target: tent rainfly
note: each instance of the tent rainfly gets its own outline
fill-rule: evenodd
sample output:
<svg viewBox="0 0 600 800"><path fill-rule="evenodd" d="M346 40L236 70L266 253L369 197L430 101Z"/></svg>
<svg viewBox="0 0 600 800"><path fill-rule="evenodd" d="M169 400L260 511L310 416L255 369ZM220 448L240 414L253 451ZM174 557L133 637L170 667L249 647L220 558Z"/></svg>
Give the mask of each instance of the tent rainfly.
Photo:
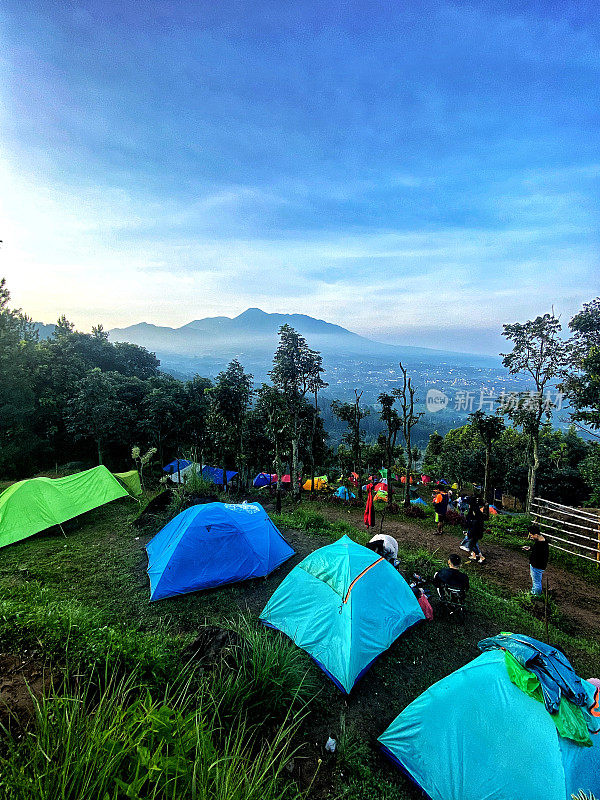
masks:
<svg viewBox="0 0 600 800"><path fill-rule="evenodd" d="M146 546L149 561L148 570L151 588L150 601L253 578L266 576L295 553L272 522L260 504L226 504L216 502L189 507L171 520Z"/></svg>
<svg viewBox="0 0 600 800"><path fill-rule="evenodd" d="M61 478L52 479L44 477L29 479L13 484L0 495L0 548L33 535L52 526L59 525L66 521L102 505L122 497L129 497L128 493L106 467L102 465L91 469Z"/></svg>
<svg viewBox="0 0 600 800"><path fill-rule="evenodd" d="M505 663L505 654L500 650L490 650L433 685L406 707L379 738L385 753L433 800L567 800L583 791L586 796L600 796L600 736L590 736L591 746L583 746L559 735L556 724L544 705L511 682Z"/></svg>
<svg viewBox="0 0 600 800"><path fill-rule="evenodd" d="M281 583L259 616L265 625L282 631L307 652L342 691L348 694L356 682L379 655L387 649L408 628L425 618L412 591L404 579L391 564L367 548L354 542L346 535L339 540L315 551L294 568Z"/></svg>
<svg viewBox="0 0 600 800"><path fill-rule="evenodd" d="M130 495L137 499L142 496L142 490L139 472L136 469L121 473L113 473L114 475L119 481L126 488Z"/></svg>

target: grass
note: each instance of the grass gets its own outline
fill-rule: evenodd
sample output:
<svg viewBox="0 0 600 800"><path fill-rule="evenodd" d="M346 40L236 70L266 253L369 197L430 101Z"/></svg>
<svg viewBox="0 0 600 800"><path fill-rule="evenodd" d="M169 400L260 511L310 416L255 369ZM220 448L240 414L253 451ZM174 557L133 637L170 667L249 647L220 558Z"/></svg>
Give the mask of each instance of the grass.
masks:
<svg viewBox="0 0 600 800"><path fill-rule="evenodd" d="M81 798L167 800L185 797L200 800L297 800L303 796L295 786L281 778L285 765L293 754L292 744L299 721L287 718L274 732L269 741L265 741L259 728L248 724L241 713L223 725L220 715L220 697L207 687L200 692L190 691L191 680L183 680L184 688L157 694L138 684L138 675L134 672L109 681L98 695L91 679L61 692L53 687L46 697L35 703L35 727L19 741L5 736L6 754L0 760L0 799L5 800L77 800Z"/></svg>

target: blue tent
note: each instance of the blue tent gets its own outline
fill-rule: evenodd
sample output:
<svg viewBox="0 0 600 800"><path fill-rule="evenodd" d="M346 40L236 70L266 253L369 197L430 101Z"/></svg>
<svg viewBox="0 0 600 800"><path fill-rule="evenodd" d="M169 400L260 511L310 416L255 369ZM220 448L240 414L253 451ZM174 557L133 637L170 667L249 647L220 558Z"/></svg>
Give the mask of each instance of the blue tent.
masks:
<svg viewBox="0 0 600 800"><path fill-rule="evenodd" d="M417 498L410 501L412 505L413 504L426 505L428 504L423 500L421 498Z"/></svg>
<svg viewBox="0 0 600 800"><path fill-rule="evenodd" d="M203 466L202 471L202 476L204 480L209 481L218 485L223 485L223 469L209 466ZM231 471L227 470L226 474L227 484L239 473L236 471Z"/></svg>
<svg viewBox="0 0 600 800"><path fill-rule="evenodd" d="M343 692L349 693L356 682L378 656L388 648L408 628L425 617L410 587L392 565L367 548L354 542L346 535L339 540L315 551L294 568L275 591L260 616L262 622L283 632L308 653Z"/></svg>
<svg viewBox="0 0 600 800"><path fill-rule="evenodd" d="M340 486L333 495L343 500L347 500L351 498L354 499L355 497L354 493L348 491L347 487Z"/></svg>
<svg viewBox="0 0 600 800"><path fill-rule="evenodd" d="M277 475L261 472L254 478L253 483L254 488L260 488L271 485L277 482Z"/></svg>
<svg viewBox="0 0 600 800"><path fill-rule="evenodd" d="M560 736L551 716L543 705L511 682L505 664L505 654L501 651L492 649L432 686L406 707L379 738L385 753L407 773L431 800L566 800L581 790L600 796L600 736L592 736L592 747L584 747Z"/></svg>
<svg viewBox="0 0 600 800"><path fill-rule="evenodd" d="M190 507L175 517L146 546L149 561L148 570L151 589L150 601L252 578L266 576L295 553L259 504L226 504L215 502Z"/></svg>
<svg viewBox="0 0 600 800"><path fill-rule="evenodd" d="M163 471L170 475L179 472L190 465L192 463L188 460L184 459L176 459L163 467Z"/></svg>

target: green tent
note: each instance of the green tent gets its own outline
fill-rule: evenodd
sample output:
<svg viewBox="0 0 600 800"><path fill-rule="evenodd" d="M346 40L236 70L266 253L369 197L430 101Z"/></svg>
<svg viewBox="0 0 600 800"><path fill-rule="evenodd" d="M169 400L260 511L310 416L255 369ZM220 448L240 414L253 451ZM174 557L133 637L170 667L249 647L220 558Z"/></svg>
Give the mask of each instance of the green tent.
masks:
<svg viewBox="0 0 600 800"><path fill-rule="evenodd" d="M26 480L13 484L0 495L0 548L13 543L84 513L90 510L119 498L128 496L127 492L105 466L99 466L94 468L62 478L52 479L43 477Z"/></svg>
<svg viewBox="0 0 600 800"><path fill-rule="evenodd" d="M141 497L142 493L141 483L139 474L137 470L133 470L121 473L113 473L116 478L123 484L129 493L131 495L135 498Z"/></svg>

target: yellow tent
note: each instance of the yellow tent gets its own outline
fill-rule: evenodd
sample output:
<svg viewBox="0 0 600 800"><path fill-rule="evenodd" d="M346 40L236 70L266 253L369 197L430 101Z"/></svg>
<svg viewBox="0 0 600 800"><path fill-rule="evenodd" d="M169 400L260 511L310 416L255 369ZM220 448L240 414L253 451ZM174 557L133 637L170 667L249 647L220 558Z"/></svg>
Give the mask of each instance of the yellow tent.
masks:
<svg viewBox="0 0 600 800"><path fill-rule="evenodd" d="M315 476L314 481L314 489L318 491L319 490L323 490L328 488L328 481L327 476ZM303 489L309 491L311 490L312 479L308 478L303 485Z"/></svg>

